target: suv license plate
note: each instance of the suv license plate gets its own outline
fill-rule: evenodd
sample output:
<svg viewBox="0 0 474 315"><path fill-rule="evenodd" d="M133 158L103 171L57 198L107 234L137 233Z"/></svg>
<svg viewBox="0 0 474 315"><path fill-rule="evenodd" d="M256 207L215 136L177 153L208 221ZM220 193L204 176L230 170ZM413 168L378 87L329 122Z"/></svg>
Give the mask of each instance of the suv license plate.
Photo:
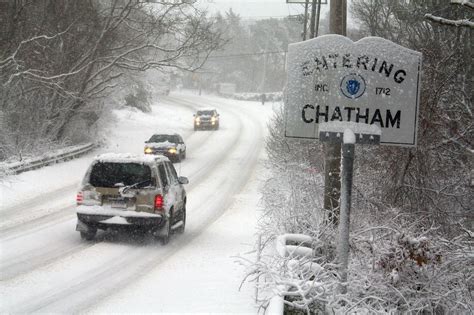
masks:
<svg viewBox="0 0 474 315"><path fill-rule="evenodd" d="M124 202L115 201L111 203L111 207L114 208L125 209L127 208L127 204Z"/></svg>

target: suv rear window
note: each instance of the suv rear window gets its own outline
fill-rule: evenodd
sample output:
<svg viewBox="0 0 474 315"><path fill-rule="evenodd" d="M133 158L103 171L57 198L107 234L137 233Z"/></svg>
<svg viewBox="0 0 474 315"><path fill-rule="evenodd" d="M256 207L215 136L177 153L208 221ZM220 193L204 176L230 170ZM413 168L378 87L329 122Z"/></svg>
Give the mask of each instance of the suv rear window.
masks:
<svg viewBox="0 0 474 315"><path fill-rule="evenodd" d="M115 187L123 185L127 186L139 183L143 183L137 187L144 187L152 184L151 168L147 165L136 163L124 163L100 162L93 165L90 176L89 181L90 184L95 187Z"/></svg>

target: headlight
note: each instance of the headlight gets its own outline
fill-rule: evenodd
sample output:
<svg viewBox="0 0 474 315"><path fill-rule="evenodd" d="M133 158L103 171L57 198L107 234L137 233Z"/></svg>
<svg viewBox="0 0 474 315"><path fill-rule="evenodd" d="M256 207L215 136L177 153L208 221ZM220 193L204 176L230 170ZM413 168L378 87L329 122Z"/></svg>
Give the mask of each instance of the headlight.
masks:
<svg viewBox="0 0 474 315"><path fill-rule="evenodd" d="M145 147L144 152L145 154L149 154L153 153L153 150L149 147Z"/></svg>
<svg viewBox="0 0 474 315"><path fill-rule="evenodd" d="M212 123L216 122L216 117L212 117L211 120L211 122L214 122Z"/></svg>
<svg viewBox="0 0 474 315"><path fill-rule="evenodd" d="M200 121L200 117L196 117L195 120L198 124Z"/></svg>
<svg viewBox="0 0 474 315"><path fill-rule="evenodd" d="M168 152L172 154L175 154L177 152L176 148L171 148L167 150L169 151Z"/></svg>

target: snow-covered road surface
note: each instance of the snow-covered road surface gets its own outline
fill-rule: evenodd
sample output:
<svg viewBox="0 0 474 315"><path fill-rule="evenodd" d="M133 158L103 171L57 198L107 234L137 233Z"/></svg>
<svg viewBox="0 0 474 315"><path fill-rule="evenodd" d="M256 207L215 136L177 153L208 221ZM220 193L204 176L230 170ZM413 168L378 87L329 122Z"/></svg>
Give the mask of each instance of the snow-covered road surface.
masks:
<svg viewBox="0 0 474 315"><path fill-rule="evenodd" d="M190 178L190 184L186 186L188 197L188 215L185 235L174 236L165 247L148 236L106 232L98 234L97 241L89 243L82 241L75 229L74 203L77 186L91 159L92 155L39 170L23 173L1 184L0 231L0 313L64 312L170 312L255 313L253 290L249 284L239 291L244 272L235 261L235 256L252 250L254 242L254 228L258 212L258 186L262 179L261 165L266 124L271 111L270 104L265 107L256 102L241 102L206 96L175 94L155 105L151 115L127 110L116 111L117 121L111 127L108 137L108 147L100 151L141 153L145 139L158 132L179 132L187 143L187 160L175 165L180 175ZM199 107L215 107L221 115L221 127L219 131L193 131L192 114Z"/></svg>

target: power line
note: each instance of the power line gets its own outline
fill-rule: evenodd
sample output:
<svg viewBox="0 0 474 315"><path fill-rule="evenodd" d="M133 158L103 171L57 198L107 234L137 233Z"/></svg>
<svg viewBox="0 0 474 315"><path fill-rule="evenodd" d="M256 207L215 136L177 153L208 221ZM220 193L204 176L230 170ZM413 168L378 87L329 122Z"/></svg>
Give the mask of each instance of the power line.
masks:
<svg viewBox="0 0 474 315"><path fill-rule="evenodd" d="M261 19L265 18L268 19L272 18L277 19L281 19L290 18L295 15L302 15L300 14L295 14L293 15L271 15L253 16L239 16L240 19L245 20L250 20Z"/></svg>
<svg viewBox="0 0 474 315"><path fill-rule="evenodd" d="M239 54L225 55L209 56L208 59L215 58L227 58L240 57L249 56L262 55L279 54L283 54L288 52L286 51L269 51L267 52L249 53Z"/></svg>

